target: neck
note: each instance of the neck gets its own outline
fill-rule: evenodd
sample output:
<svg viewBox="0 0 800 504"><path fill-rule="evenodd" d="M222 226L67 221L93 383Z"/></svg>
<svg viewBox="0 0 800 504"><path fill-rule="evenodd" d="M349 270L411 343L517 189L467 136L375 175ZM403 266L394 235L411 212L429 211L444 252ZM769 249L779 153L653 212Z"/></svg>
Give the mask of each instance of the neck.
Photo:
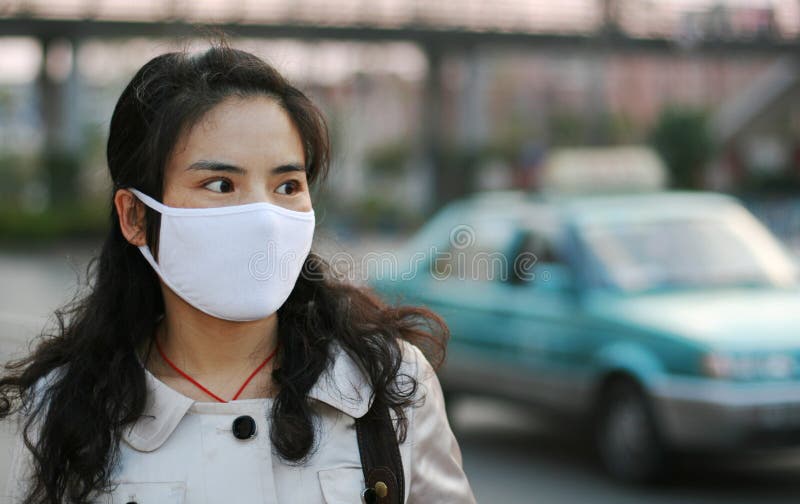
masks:
<svg viewBox="0 0 800 504"><path fill-rule="evenodd" d="M228 381L250 373L275 349L277 342L277 312L263 319L244 322L229 321L213 317L196 309L178 297L168 289L164 289L165 315L157 327L156 336L166 356L176 365L196 379L204 379L210 382ZM172 370L159 365L162 373L173 375ZM266 368L272 368L272 361Z"/></svg>

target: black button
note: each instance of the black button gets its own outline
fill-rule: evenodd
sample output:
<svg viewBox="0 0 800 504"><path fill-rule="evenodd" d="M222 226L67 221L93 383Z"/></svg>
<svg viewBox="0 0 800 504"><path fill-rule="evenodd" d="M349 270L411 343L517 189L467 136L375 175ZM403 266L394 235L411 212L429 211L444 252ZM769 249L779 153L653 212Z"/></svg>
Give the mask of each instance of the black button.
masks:
<svg viewBox="0 0 800 504"><path fill-rule="evenodd" d="M251 416L245 415L235 419L232 425L232 431L235 437L243 440L255 437L256 433L256 422Z"/></svg>
<svg viewBox="0 0 800 504"><path fill-rule="evenodd" d="M368 487L362 491L362 496L366 504L376 504L378 501L377 493L372 487Z"/></svg>

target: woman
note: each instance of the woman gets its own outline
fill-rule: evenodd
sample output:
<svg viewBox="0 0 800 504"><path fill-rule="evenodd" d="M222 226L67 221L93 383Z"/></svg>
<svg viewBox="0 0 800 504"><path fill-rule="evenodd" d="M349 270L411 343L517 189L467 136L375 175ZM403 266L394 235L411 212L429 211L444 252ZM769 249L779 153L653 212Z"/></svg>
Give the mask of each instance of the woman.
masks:
<svg viewBox="0 0 800 504"><path fill-rule="evenodd" d="M317 108L263 60L220 43L199 55L169 52L144 64L123 92L111 118L107 158L113 185L110 230L95 266L90 293L58 314L59 331L43 339L32 355L7 367L9 374L0 380L0 417L22 410L25 434L19 437L6 502L292 503L376 501L387 488L367 487L362 469L363 443L353 425L381 406L397 430L405 503L475 502L461 465L461 453L446 419L441 388L431 365L418 347L443 350L448 331L439 317L421 308L386 306L368 292L336 280L310 247L315 224L310 189L327 175L329 153L327 129Z"/></svg>

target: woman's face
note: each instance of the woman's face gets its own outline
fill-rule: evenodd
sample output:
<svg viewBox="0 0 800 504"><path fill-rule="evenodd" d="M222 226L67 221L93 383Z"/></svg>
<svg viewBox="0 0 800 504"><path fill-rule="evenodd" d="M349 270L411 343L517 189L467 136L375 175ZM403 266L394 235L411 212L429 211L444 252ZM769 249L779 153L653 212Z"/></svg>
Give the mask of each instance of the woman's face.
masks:
<svg viewBox="0 0 800 504"><path fill-rule="evenodd" d="M312 207L305 169L305 158L302 140L286 111L272 98L259 96L246 98L230 97L213 108L190 130L180 138L165 167L163 194L163 204L177 207L215 207L260 202L267 202L298 211L310 211Z"/></svg>

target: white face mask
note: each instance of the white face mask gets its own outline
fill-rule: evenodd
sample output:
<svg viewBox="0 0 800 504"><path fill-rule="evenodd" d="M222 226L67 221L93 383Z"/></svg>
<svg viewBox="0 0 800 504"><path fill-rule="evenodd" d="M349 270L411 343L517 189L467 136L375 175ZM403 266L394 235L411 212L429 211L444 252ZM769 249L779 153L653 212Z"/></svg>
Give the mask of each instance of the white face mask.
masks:
<svg viewBox="0 0 800 504"><path fill-rule="evenodd" d="M141 252L167 286L192 306L214 317L235 321L257 320L272 314L286 301L294 287L305 260L310 251L315 225L314 210L306 212L292 210L266 202L208 208L182 208L166 206L136 189L129 188L141 201L161 214L158 263L147 245L138 246Z"/></svg>

